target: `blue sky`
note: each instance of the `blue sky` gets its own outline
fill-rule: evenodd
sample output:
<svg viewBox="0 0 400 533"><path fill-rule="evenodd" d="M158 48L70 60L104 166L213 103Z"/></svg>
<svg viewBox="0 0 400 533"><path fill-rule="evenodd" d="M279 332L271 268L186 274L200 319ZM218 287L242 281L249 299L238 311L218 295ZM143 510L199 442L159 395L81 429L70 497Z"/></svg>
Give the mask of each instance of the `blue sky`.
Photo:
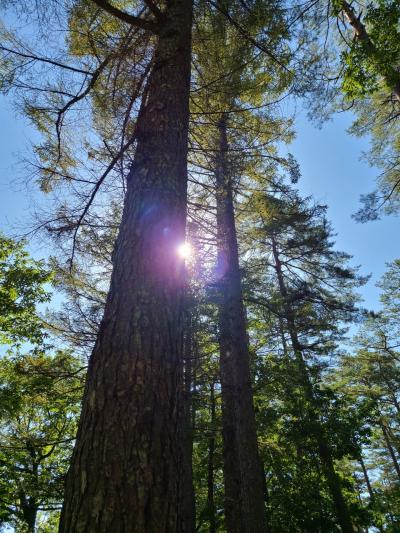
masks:
<svg viewBox="0 0 400 533"><path fill-rule="evenodd" d="M336 240L336 248L353 255L353 264L361 266L361 274L372 274L369 282L361 291L365 301L365 306L372 309L379 309L379 289L374 286L386 269L386 263L400 257L399 241L400 218L394 216L384 217L378 221L361 224L354 221L351 216L359 207L359 196L371 191L374 187L375 178L379 173L379 169L372 168L361 159L362 153L368 149L367 139L359 139L349 135L346 131L352 122L351 113L336 115L333 121L325 124L322 129L317 129L303 115L297 119L297 137L290 150L299 162L302 174L299 184L300 191L307 195L313 195L316 200L328 205L328 216L337 235Z"/></svg>
<svg viewBox="0 0 400 533"><path fill-rule="evenodd" d="M31 143L35 137L35 133L21 116L17 116L11 106L10 99L0 95L0 122L1 126L0 143L0 228L5 232L16 233L17 227L22 227L29 220L29 211L32 206L32 202L30 198L34 193L34 187L28 187L24 182L24 168L20 160L29 155Z"/></svg>
<svg viewBox="0 0 400 533"><path fill-rule="evenodd" d="M336 116L334 120L325 124L322 129L317 129L301 113L296 124L297 137L290 149L300 164L302 177L299 183L300 191L306 195L313 195L316 200L329 206L328 215L337 234L336 243L337 248L354 255L353 263L361 265L362 274L372 274L370 282L363 288L362 293L367 307L377 309L379 305L379 292L375 284L385 270L385 264L400 256L399 239L400 219L396 217L385 217L380 221L364 224L357 223L350 217L358 208L360 194L368 192L374 187L374 179L379 171L369 167L367 163L360 160L362 152L368 148L367 140L354 138L345 132L352 120L351 114ZM28 222L33 205L31 195L40 200L40 193L34 193L33 183L28 189L24 184L24 168L19 162L24 156L29 156L30 142L35 135L22 118L15 115L8 98L0 96L0 117L1 131L0 154L0 229L9 234L19 233ZM29 247L36 257L46 256L46 248L40 248L36 242Z"/></svg>

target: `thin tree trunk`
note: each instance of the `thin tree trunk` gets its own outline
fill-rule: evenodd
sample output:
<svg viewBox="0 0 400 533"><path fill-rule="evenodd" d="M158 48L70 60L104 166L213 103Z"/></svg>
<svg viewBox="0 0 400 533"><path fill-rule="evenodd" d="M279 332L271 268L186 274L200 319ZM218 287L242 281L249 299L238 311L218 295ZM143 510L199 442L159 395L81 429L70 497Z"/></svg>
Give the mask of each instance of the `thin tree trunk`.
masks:
<svg viewBox="0 0 400 533"><path fill-rule="evenodd" d="M225 526L227 533L241 533L242 529L241 522L242 518L241 507L240 476L237 445L236 438L236 420L234 407L235 397L235 389L228 379L233 375L232 362L229 356L225 357L221 350L220 363L221 378L222 420L223 458L224 494Z"/></svg>
<svg viewBox="0 0 400 533"><path fill-rule="evenodd" d="M178 533L181 510L179 499L182 470L182 437L184 268L175 248L184 241L186 211L187 165L192 4L191 0L171 0L167 5L165 21L159 34L152 68L137 123L137 145L134 162L129 175L122 220L114 254L114 267L103 319L90 361L77 439L66 484L65 500L60 523L60 533Z"/></svg>
<svg viewBox="0 0 400 533"><path fill-rule="evenodd" d="M375 497L368 473L367 469L362 456L360 454L359 460L362 470L365 483L366 484L370 499L371 504L374 505L375 501ZM381 525L378 525L374 524L377 529L378 529L380 533L383 533L383 529Z"/></svg>
<svg viewBox="0 0 400 533"><path fill-rule="evenodd" d="M221 363L222 411L224 446L224 467L226 511L226 524L228 533L238 532L265 533L266 529L263 470L259 457L251 382L245 313L243 304L233 201L232 186L227 163L227 152L228 148L226 120L223 116L218 125L219 137L219 146L215 174L216 180L218 257L217 274L219 278L220 295L219 300L219 338Z"/></svg>
<svg viewBox="0 0 400 533"><path fill-rule="evenodd" d="M299 340L293 314L287 302L288 293L285 282L278 250L274 237L271 237L271 244L280 292L284 301L287 326L298 368L300 381L310 407L308 413L312 420L314 428L314 436L317 442L318 450L323 470L334 504L338 521L343 533L354 533L354 529L352 525L350 516L342 491L339 478L335 471L331 452L325 438L323 428L319 420L319 416L316 409L313 387L309 377L308 369L303 357L302 349Z"/></svg>
<svg viewBox="0 0 400 533"><path fill-rule="evenodd" d="M19 496L23 518L27 526L28 533L35 533L36 523L39 504L36 498L27 496L23 489L20 489ZM26 444L27 449L31 458L31 467L30 472L34 485L39 486L39 474L40 460L37 451L30 441L28 440Z"/></svg>
<svg viewBox="0 0 400 533"><path fill-rule="evenodd" d="M37 503L34 498L30 497L26 497L25 493L21 490L19 495L23 519L26 525L28 533L35 533L36 524L38 509Z"/></svg>
<svg viewBox="0 0 400 533"><path fill-rule="evenodd" d="M194 416L193 412L194 408L192 400L192 393L194 350L193 320L192 313L188 313L188 317L185 338L184 385L185 393L184 397L183 444L183 474L181 494L182 506L182 513L181 520L182 524L181 531L187 533L194 533L196 529L196 517L195 496L193 480L193 467L192 463L193 447L193 420Z"/></svg>
<svg viewBox="0 0 400 533"><path fill-rule="evenodd" d="M399 414L400 416L400 406L396 396L396 392L391 388L390 389L392 400L392 402L395 407L398 416Z"/></svg>
<svg viewBox="0 0 400 533"><path fill-rule="evenodd" d="M343 533L353 533L354 531L347 505L343 496L340 480L334 468L334 466L331 452L327 444L323 434L321 434L323 428L317 427L316 437L321 461L325 476L327 480L329 489L331 493L334 503L338 521Z"/></svg>
<svg viewBox="0 0 400 533"><path fill-rule="evenodd" d="M366 484L368 491L371 503L373 503L375 499L375 498L366 467L363 459L361 455L359 459L359 460L363 473L364 480Z"/></svg>
<svg viewBox="0 0 400 533"><path fill-rule="evenodd" d="M395 469L398 477L400 480L400 468L396 455L395 451L392 445L388 431L384 423L380 422L380 426L383 434L386 445L386 447L390 455Z"/></svg>
<svg viewBox="0 0 400 533"><path fill-rule="evenodd" d="M28 533L35 533L36 527L37 512L39 512L34 504L32 506L26 509L24 509L24 517L26 521Z"/></svg>
<svg viewBox="0 0 400 533"><path fill-rule="evenodd" d="M215 395L215 384L214 381L210 384L210 423L211 433L208 442L208 461L207 484L207 507L209 519L209 533L216 533L216 520L215 513L214 490L214 465L215 443L216 416Z"/></svg>

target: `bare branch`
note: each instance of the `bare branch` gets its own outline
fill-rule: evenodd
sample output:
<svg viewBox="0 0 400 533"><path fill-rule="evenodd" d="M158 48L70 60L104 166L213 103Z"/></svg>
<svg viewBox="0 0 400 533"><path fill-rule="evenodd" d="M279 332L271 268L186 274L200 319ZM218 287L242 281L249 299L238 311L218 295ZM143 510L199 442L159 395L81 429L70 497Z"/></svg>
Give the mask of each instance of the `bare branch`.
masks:
<svg viewBox="0 0 400 533"><path fill-rule="evenodd" d="M101 63L93 74L91 79L85 90L81 93L77 95L67 102L64 106L58 113L58 117L56 123L56 129L58 141L58 146L59 158L61 154L61 134L60 129L62 118L67 110L73 105L87 96L96 83L99 77L109 62L112 56L109 56Z"/></svg>
<svg viewBox="0 0 400 533"><path fill-rule="evenodd" d="M61 63L55 60L34 55L23 53L19 51L8 48L0 44L0 50L25 58L50 64L70 71L79 73L87 75L92 75L92 72L75 67Z"/></svg>
<svg viewBox="0 0 400 533"><path fill-rule="evenodd" d="M113 158L102 175L97 182L93 189L88 201L85 206L84 209L77 222L73 237L73 244L70 263L70 269L72 268L76 246L76 238L80 227L91 206L100 187L108 175L112 170L120 158L126 151L134 142L136 138L135 133L129 140Z"/></svg>

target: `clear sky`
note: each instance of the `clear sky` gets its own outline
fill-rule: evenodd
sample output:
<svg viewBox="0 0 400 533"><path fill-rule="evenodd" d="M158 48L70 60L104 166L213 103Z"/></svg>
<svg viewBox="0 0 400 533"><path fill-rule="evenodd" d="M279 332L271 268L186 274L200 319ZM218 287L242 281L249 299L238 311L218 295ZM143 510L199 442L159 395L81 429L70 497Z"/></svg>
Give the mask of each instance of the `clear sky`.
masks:
<svg viewBox="0 0 400 533"><path fill-rule="evenodd" d="M359 208L359 195L368 192L374 187L374 178L380 171L369 167L367 163L360 160L362 152L368 148L367 140L357 139L347 134L346 129L351 123L351 115L342 114L335 117L334 121L325 124L322 129L317 129L302 115L298 118L296 127L297 137L290 149L300 164L302 176L298 186L304 195L313 195L316 200L329 206L328 216L338 234L336 240L337 248L354 255L354 263L362 266L361 273L366 274L373 273L370 282L363 288L362 293L367 307L377 310L379 291L374 285L385 270L385 263L400 257L400 217L385 217L380 221L363 224L356 223L350 216ZM34 193L34 184L27 188L24 184L25 168L19 163L24 155L29 157L30 141L35 135L22 118L16 116L10 104L10 99L0 95L0 122L1 126L0 155L0 229L9 234L20 233L29 220L29 215L33 207L31 196L40 200L40 193ZM46 252L45 248L37 250L38 244L32 242L31 251L37 257L45 256Z"/></svg>
<svg viewBox="0 0 400 533"><path fill-rule="evenodd" d="M362 274L372 274L371 279L362 291L366 306L376 310L379 305L379 289L374 286L386 269L385 263L400 257L400 218L394 216L384 217L379 221L362 224L356 222L350 217L359 207L359 196L371 191L374 187L374 181L380 169L372 168L361 159L362 153L368 149L367 139L359 139L349 135L345 130L352 124L352 116L348 114L335 115L335 120L324 125L322 129L317 129L302 115L297 122L297 137L291 148L293 154L299 162L302 174L299 187L304 194L311 194L319 201L328 205L328 217L332 222L336 234L336 248L354 256L353 264L360 265Z"/></svg>
<svg viewBox="0 0 400 533"><path fill-rule="evenodd" d="M31 142L36 136L34 131L21 116L17 116L11 106L10 99L0 95L0 222L0 229L6 233L18 233L28 223L30 210L33 206L32 197L40 198L33 184L28 185L24 178L27 173L22 160L31 154Z"/></svg>

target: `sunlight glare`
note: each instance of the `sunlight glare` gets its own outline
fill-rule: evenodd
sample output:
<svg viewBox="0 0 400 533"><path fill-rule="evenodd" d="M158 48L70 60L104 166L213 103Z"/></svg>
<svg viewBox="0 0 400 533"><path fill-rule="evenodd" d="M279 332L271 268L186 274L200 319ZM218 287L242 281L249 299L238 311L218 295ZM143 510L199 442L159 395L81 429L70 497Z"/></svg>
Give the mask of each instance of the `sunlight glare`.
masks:
<svg viewBox="0 0 400 533"><path fill-rule="evenodd" d="M192 254L192 250L191 245L187 242L183 242L178 248L178 254L181 258L186 259L190 258Z"/></svg>

